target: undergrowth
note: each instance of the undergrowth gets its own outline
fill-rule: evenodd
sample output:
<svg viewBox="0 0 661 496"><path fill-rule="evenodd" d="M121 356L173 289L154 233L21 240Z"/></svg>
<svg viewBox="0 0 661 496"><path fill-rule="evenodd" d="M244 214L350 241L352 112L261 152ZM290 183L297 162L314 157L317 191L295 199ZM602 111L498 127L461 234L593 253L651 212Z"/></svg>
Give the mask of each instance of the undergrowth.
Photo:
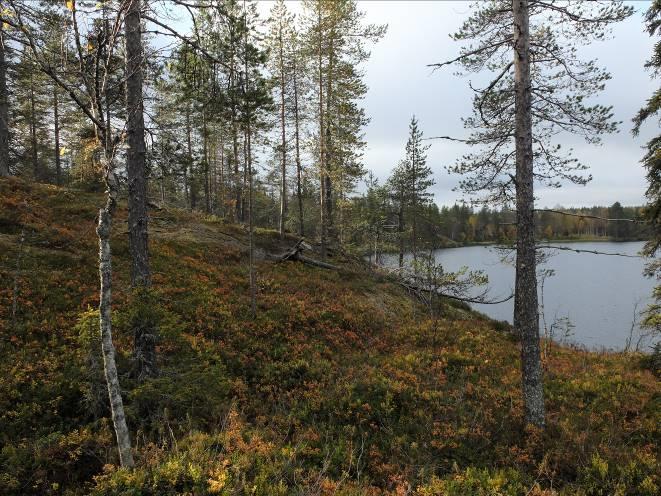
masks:
<svg viewBox="0 0 661 496"><path fill-rule="evenodd" d="M552 345L544 362L549 425L544 431L524 430L519 389L518 342L506 329L462 308L452 308L444 317L434 321L395 284L372 277L358 266L337 261L342 271L317 269L294 262L258 262L258 318L250 319L245 229L186 212L167 210L153 214L150 237L153 286L148 308L138 306L130 291L125 207L119 209L112 238L114 271L114 338L137 467L130 472L119 468L103 378L97 319L98 289L94 222L101 196L1 179L0 183L0 494L164 495L175 494L273 495L308 494L363 495L657 495L660 487L658 452L661 411L658 380L637 355L595 353ZM146 314L158 330L159 377L138 384L131 376L131 321ZM260 230L257 245L264 252L283 248L277 235ZM16 293L16 314L11 316Z"/></svg>

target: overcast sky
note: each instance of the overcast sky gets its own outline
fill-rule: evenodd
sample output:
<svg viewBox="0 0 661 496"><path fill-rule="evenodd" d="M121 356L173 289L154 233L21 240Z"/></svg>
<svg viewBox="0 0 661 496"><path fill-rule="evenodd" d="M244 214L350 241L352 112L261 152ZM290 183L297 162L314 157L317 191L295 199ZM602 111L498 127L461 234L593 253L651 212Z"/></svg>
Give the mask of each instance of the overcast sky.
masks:
<svg viewBox="0 0 661 496"><path fill-rule="evenodd" d="M364 164L383 180L403 155L409 121L412 114L416 115L426 136L447 135L455 137L467 137L460 120L471 113L472 92L468 88L469 77L457 77L451 67L433 72L426 64L453 58L461 46L449 38L470 12L469 2L459 1L370 1L358 1L369 23L388 24L388 31L384 38L372 48L372 56L364 68L366 81L369 87L364 104L371 121L366 130L367 149ZM650 1L629 2L636 8L636 14L613 28L612 39L581 49L585 57L598 59L613 75L604 92L595 101L614 106L616 120L623 121L619 134L605 136L602 146L589 145L574 137L566 136L560 139L563 145L574 147L576 157L589 166L594 179L586 187L567 185L560 189L538 189L539 205L546 206L610 205L617 200L626 205L644 204L645 179L640 160L643 153L642 146L653 133L658 131L656 122L649 122L636 140L630 135L631 119L653 91L654 83L642 65L650 57L653 41L643 30L642 16ZM451 191L459 179L446 173L445 167L468 150L464 144L433 140L428 162L434 172L436 183L433 189L437 204L451 204L461 199L460 193ZM266 18L272 2L262 1L259 12ZM288 3L292 11L300 10L296 1Z"/></svg>
<svg viewBox="0 0 661 496"><path fill-rule="evenodd" d="M426 136L444 135L466 137L460 118L470 114L472 94L468 87L469 77L458 77L450 67L433 73L426 64L453 58L461 46L448 37L470 13L468 2L452 1L359 1L359 7L367 13L367 22L388 24L388 32L378 44L372 47L372 55L364 70L369 89L364 104L371 121L366 130L367 149L364 164L383 180L402 156L410 117L415 113ZM600 103L613 105L616 119L623 121L620 134L604 136L603 146L588 145L569 137L563 138L563 144L574 147L577 158L590 167L594 180L585 187L567 185L558 190L538 189L539 204L545 206L560 204L568 206L605 205L618 201L626 205L643 204L645 185L644 170L639 162L643 153L642 146L657 129L656 122L650 122L636 140L630 135L631 118L653 91L654 83L642 66L651 54L652 40L643 30L642 14L650 2L630 2L636 9L636 14L614 28L612 39L582 49L586 57L595 58L612 73L612 79L598 99ZM429 152L428 163L434 171L436 183L434 190L436 203L451 204L462 197L452 190L458 178L447 173L445 167L466 151L465 145L443 141L434 141ZM262 2L260 10L268 12L268 2Z"/></svg>

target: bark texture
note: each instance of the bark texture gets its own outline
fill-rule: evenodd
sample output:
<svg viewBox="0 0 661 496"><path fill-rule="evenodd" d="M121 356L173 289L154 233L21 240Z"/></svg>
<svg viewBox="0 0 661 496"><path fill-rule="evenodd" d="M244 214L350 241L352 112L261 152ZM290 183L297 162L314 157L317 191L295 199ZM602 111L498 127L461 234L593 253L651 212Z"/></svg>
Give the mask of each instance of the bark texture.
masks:
<svg viewBox="0 0 661 496"><path fill-rule="evenodd" d="M112 219L116 204L117 182L111 167L106 164L107 201L105 207L100 210L97 231L99 243L100 302L99 306L100 322L100 329L104 367L104 372L108 389L112 419L116 435L119 450L120 462L123 467L131 468L134 464L131 449L130 437L125 417L118 375L115 360L115 351L112 339L111 304L112 292L112 270L110 236L112 224Z"/></svg>
<svg viewBox="0 0 661 496"><path fill-rule="evenodd" d="M514 326L521 338L521 351L522 383L526 422L541 427L545 422L545 412L540 349L539 326L534 229L534 195L531 102L529 14L527 0L513 0L514 30L515 108L517 245L514 316Z"/></svg>
<svg viewBox="0 0 661 496"><path fill-rule="evenodd" d="M129 246L132 260L131 282L133 286L139 288L148 288L151 284L148 244L147 181L146 166L146 149L144 137L143 90L143 51L141 27L141 0L128 0L125 22L126 50L126 90L127 112L127 154ZM142 378L156 375L155 329L140 322L134 324L134 352L138 377Z"/></svg>
<svg viewBox="0 0 661 496"><path fill-rule="evenodd" d="M150 281L150 273L148 253L148 241L146 157L146 150L144 138L144 123L142 90L143 86L142 63L143 56L141 30L140 12L141 0L129 0L125 21L126 51L127 132L127 163L129 203L129 240L132 259L132 284L137 285L148 285Z"/></svg>
<svg viewBox="0 0 661 496"><path fill-rule="evenodd" d="M10 174L9 161L9 134L8 111L7 67L5 40L3 34L1 23L0 24L0 176L7 176Z"/></svg>

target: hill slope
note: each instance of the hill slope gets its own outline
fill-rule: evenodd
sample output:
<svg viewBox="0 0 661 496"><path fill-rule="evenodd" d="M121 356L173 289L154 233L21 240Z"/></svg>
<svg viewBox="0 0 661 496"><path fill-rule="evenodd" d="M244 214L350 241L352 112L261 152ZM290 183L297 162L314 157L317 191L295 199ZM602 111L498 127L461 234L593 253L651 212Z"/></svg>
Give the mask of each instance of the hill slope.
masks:
<svg viewBox="0 0 661 496"><path fill-rule="evenodd" d="M551 346L544 361L550 423L545 432L522 432L517 341L477 315L463 311L434 322L397 285L372 277L357 264L340 261L342 271L319 270L296 262L275 263L263 259L258 265L258 317L250 320L245 229L176 209L153 212L150 235L154 288L150 305L137 305L128 290L128 256L125 209L120 207L113 236L115 340L125 401L138 468L131 472L119 470L101 368L95 307L98 300L94 220L101 196L7 179L0 184L0 494L228 494L282 495L297 494L510 494L659 494L658 442L661 420L658 382L635 355L601 354ZM158 323L160 376L141 385L130 379L131 319L138 315ZM275 233L259 231L256 244L264 251L280 251L293 240L280 244Z"/></svg>

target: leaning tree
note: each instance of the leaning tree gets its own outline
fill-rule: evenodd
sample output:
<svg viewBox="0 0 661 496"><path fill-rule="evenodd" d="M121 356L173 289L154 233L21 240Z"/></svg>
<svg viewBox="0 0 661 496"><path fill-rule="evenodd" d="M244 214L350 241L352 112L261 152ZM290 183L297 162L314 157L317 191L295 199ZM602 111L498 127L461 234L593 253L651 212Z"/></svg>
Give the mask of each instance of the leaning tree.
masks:
<svg viewBox="0 0 661 496"><path fill-rule="evenodd" d="M601 134L617 131L611 107L592 102L591 97L599 93L610 76L592 60L582 60L578 48L605 38L611 25L628 17L634 10L618 1L524 0L493 0L474 4L473 13L452 37L464 44L457 58L431 65L437 68L458 63L465 73L490 72L489 81L482 86L470 84L474 94L472 115L463 121L470 134L466 141L474 149L448 169L463 176L458 187L475 202L515 206L517 235L514 325L521 338L522 384L526 422L541 427L545 422L545 412L540 348L534 229L534 186L558 187L564 182L585 184L591 179L584 166L556 141L565 133L578 134L591 143L599 143Z"/></svg>

